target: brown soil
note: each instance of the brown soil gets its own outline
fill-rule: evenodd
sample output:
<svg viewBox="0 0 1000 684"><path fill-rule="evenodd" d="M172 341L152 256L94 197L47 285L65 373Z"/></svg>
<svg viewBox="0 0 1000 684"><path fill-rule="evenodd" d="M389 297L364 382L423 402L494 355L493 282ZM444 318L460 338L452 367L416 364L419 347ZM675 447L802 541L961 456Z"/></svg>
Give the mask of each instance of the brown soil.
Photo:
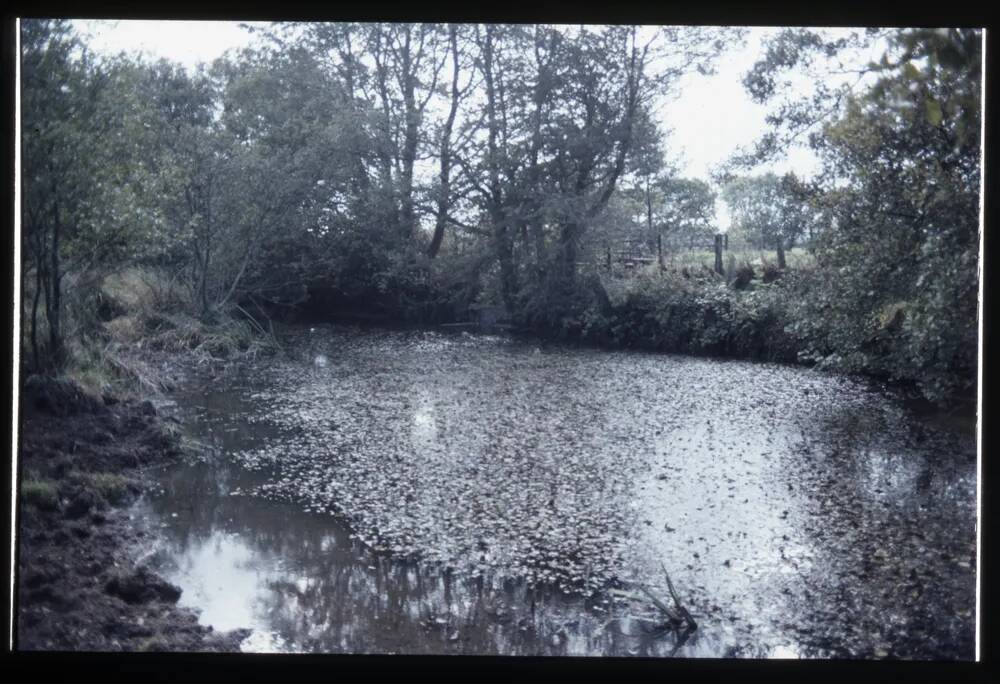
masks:
<svg viewBox="0 0 1000 684"><path fill-rule="evenodd" d="M21 392L16 646L20 650L97 651L237 651L248 630L219 633L199 624L195 612L177 606L181 590L136 561L140 552L151 540L130 518L126 508L147 486L142 468L177 458L180 454L175 437L150 403L91 397L69 382L31 377Z"/></svg>

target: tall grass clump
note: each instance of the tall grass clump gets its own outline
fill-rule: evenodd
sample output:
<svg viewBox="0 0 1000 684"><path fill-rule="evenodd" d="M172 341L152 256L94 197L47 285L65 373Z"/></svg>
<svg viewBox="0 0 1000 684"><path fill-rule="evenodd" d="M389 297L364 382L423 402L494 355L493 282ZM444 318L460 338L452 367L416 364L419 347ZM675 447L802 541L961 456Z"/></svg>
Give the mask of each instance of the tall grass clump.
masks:
<svg viewBox="0 0 1000 684"><path fill-rule="evenodd" d="M171 386L158 361L164 356L181 356L197 365L222 364L273 352L278 346L274 335L236 304L205 317L200 316L190 287L160 270L152 267L130 267L107 275L69 274L65 306L67 359L61 372L92 394L118 393L136 396L156 395Z"/></svg>

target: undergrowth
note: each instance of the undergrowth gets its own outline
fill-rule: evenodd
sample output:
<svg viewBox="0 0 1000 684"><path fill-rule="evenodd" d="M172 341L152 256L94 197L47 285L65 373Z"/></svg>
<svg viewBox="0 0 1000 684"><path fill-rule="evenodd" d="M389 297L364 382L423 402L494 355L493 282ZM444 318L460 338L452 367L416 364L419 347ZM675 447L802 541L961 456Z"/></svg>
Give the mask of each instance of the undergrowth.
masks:
<svg viewBox="0 0 1000 684"><path fill-rule="evenodd" d="M198 317L191 290L152 268L131 268L107 276L94 283L77 276L73 295L66 301L66 318L68 323L67 356L62 372L89 393L145 397L155 396L173 386L163 366L163 358L182 355L185 362L199 366L218 366L274 353L279 345L273 334L236 305L213 313L210 317ZM45 330L39 330L39 337L44 338Z"/></svg>

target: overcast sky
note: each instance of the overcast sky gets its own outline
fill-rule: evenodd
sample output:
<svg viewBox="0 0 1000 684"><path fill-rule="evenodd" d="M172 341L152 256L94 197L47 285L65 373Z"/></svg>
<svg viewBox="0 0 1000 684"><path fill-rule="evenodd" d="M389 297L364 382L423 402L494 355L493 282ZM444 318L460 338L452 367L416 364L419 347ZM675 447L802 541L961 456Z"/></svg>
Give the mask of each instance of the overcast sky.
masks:
<svg viewBox="0 0 1000 684"><path fill-rule="evenodd" d="M679 97L663 106L659 113L661 119L672 132L667 143L674 156L681 155L680 173L685 176L707 180L712 169L724 161L740 146L746 146L760 136L764 129L765 108L751 102L741 83L743 75L759 54L763 38L776 29L752 28L744 47L728 51L718 63L716 75L707 76L692 74L682 82ZM198 63L210 61L232 48L237 48L249 43L250 35L235 22L207 21L77 21L76 25L93 49L101 52L138 51L157 57L166 57L192 67ZM791 169L803 177L812 175L819 169L815 158L808 149L790 150L787 161L770 167L779 172Z"/></svg>

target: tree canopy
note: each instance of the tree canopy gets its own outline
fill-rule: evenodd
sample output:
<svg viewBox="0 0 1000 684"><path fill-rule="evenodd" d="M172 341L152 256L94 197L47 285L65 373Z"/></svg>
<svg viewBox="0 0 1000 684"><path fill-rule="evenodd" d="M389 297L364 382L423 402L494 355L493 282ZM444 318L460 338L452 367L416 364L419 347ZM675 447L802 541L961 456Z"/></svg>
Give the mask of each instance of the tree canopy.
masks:
<svg viewBox="0 0 1000 684"><path fill-rule="evenodd" d="M197 69L125 55L97 58L62 20L26 20L22 23L23 265L25 344L35 367L57 367L65 360L65 296L82 299L92 288L68 287L131 265L155 267L188 290L191 312L207 324L238 306L277 316L305 306L360 306L439 319L459 318L476 305L500 306L514 322L540 330L564 330L596 307L605 315L612 305L600 267L612 241L627 240L660 252L707 249L715 232L717 200L726 202L736 230L754 247L776 251L782 269L786 250L805 244L815 256L814 278L802 280L789 327L817 360L903 377L917 369L939 395L967 383L975 352L979 195L981 33L969 29L831 30L787 29L777 32L743 80L750 97L772 107L762 138L732 164L721 186L680 175L659 114L686 77L709 72L727 43L742 40L744 30L685 27L510 25L403 23L274 24L247 48ZM822 158L823 172L811 179L762 173L756 168L796 140L805 140ZM789 83L824 71L850 71L853 80L819 78L803 98ZM847 58L862 49L882 51L882 59L859 67Z"/></svg>

